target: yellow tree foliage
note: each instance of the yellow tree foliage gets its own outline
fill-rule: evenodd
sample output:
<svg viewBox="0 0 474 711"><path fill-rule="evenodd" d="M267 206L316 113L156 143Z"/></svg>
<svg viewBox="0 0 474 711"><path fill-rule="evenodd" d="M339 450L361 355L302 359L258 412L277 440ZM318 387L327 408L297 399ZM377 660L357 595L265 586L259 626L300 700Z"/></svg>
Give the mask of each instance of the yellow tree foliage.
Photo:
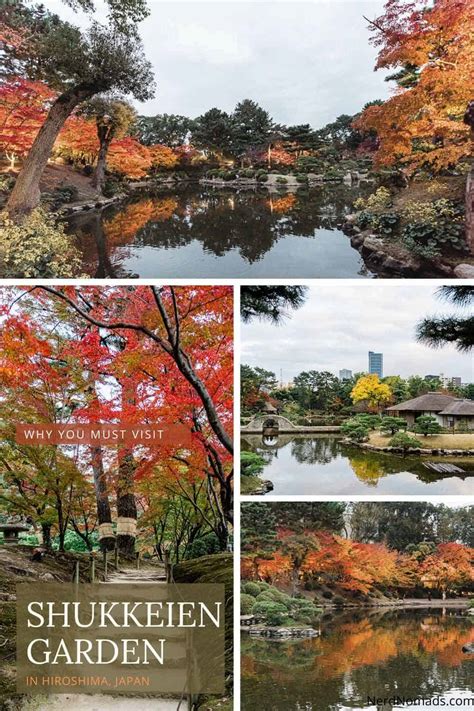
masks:
<svg viewBox="0 0 474 711"><path fill-rule="evenodd" d="M474 3L470 0L398 0L387 0L384 14L371 23L372 43L380 48L376 68L394 68L399 71L391 77L397 81L398 87L393 96L381 105L368 106L355 124L356 128L376 131L379 146L375 159L379 165L402 164L412 171L423 164L437 170L455 164L469 153L469 127L462 121L468 105L473 98L474 70Z"/></svg>
<svg viewBox="0 0 474 711"><path fill-rule="evenodd" d="M359 378L351 392L351 398L354 404L365 402L370 409L380 410L383 405L389 402L392 396L392 392L390 388L386 383L382 383L377 374L369 374Z"/></svg>

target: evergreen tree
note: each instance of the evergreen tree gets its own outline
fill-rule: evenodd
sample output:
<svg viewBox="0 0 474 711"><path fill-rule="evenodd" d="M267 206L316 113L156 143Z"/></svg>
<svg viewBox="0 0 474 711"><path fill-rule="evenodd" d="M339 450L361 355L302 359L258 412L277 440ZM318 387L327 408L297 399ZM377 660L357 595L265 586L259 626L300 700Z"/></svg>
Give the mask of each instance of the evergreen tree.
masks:
<svg viewBox="0 0 474 711"><path fill-rule="evenodd" d="M275 131L276 127L268 112L261 107L255 102L249 99L245 99L236 106L231 118L231 140L230 144L232 153L238 158L242 158L249 151L254 148L266 148L275 138Z"/></svg>
<svg viewBox="0 0 474 711"><path fill-rule="evenodd" d="M174 148L181 146L185 143L190 132L193 128L194 124L193 120L184 116L164 113L156 115L151 117L143 116L138 117L135 126L135 132L140 142L148 146L159 144Z"/></svg>
<svg viewBox="0 0 474 711"><path fill-rule="evenodd" d="M249 322L254 318L258 318L268 320L276 324L280 322L287 314L287 310L300 308L305 302L308 289L302 286L288 286L279 285L275 286L241 286L241 317L244 322Z"/></svg>
<svg viewBox="0 0 474 711"><path fill-rule="evenodd" d="M474 315L450 315L442 317L425 318L417 325L417 337L419 341L438 348L451 342L460 352L468 352L474 347L474 316ZM445 286L440 288L438 292L439 296L458 306L468 307L474 304L474 286Z"/></svg>
<svg viewBox="0 0 474 711"><path fill-rule="evenodd" d="M208 111L196 119L193 125L192 136L192 141L193 145L206 151L212 155L219 153L225 153L229 151L232 129L230 116L227 113L216 108L213 108Z"/></svg>
<svg viewBox="0 0 474 711"><path fill-rule="evenodd" d="M243 503L241 507L241 535L242 549L246 550L266 552L270 552L275 549L276 539L276 517L272 509L268 504L260 502L253 502L249 503Z"/></svg>

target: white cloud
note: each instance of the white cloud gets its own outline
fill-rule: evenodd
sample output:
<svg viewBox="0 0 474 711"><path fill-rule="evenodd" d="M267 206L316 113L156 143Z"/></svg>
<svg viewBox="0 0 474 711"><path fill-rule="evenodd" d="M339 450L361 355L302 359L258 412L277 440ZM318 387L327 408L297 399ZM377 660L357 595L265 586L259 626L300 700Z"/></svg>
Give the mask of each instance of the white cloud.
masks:
<svg viewBox="0 0 474 711"><path fill-rule="evenodd" d="M328 370L337 375L340 368L349 368L355 372L367 370L368 350L382 351L384 355L384 375L397 374L407 377L412 374L443 374L447 376L461 376L465 382L474 381L474 356L458 353L452 345L435 350L417 342L415 338L416 323L423 317L453 312L456 308L436 298L436 288L423 282L415 285L406 285L400 282L374 281L354 285L344 284L319 284L311 287L308 300L302 308L292 313L291 317L278 326L258 321L242 326L242 362L263 367L278 374L283 370L283 378L286 382L303 370Z"/></svg>
<svg viewBox="0 0 474 711"><path fill-rule="evenodd" d="M244 64L251 61L253 54L250 48L235 35L231 32L221 29L212 29L197 23L187 24L173 23L164 49L172 55L178 54L187 59L197 64L203 63L218 65L226 64L233 65Z"/></svg>

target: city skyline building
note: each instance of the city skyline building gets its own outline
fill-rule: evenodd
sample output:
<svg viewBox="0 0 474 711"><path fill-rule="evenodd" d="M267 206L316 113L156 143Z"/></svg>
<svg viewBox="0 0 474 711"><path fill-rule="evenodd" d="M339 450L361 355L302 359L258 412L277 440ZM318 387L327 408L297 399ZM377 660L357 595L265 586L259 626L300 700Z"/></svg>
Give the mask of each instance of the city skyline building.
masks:
<svg viewBox="0 0 474 711"><path fill-rule="evenodd" d="M378 374L379 378L383 378L383 353L378 352L368 351L368 356L369 374Z"/></svg>

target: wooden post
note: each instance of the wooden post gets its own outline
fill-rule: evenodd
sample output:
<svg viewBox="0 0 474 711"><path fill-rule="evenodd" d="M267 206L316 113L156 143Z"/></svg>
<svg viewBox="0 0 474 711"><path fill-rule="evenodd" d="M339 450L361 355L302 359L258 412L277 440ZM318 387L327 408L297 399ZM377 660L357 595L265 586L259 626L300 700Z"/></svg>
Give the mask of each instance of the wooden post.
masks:
<svg viewBox="0 0 474 711"><path fill-rule="evenodd" d="M95 583L95 559L92 555L91 557L91 582L92 584Z"/></svg>
<svg viewBox="0 0 474 711"><path fill-rule="evenodd" d="M119 566L119 550L117 545L115 548L115 569L118 570Z"/></svg>
<svg viewBox="0 0 474 711"><path fill-rule="evenodd" d="M138 552L136 552L136 569L139 570L140 568L140 553Z"/></svg>
<svg viewBox="0 0 474 711"><path fill-rule="evenodd" d="M104 548L103 554L104 564L104 582L108 581L107 580L108 572L108 553L107 548Z"/></svg>
<svg viewBox="0 0 474 711"><path fill-rule="evenodd" d="M76 561L75 563L74 582L77 586L79 584L80 580L80 565L79 561Z"/></svg>

